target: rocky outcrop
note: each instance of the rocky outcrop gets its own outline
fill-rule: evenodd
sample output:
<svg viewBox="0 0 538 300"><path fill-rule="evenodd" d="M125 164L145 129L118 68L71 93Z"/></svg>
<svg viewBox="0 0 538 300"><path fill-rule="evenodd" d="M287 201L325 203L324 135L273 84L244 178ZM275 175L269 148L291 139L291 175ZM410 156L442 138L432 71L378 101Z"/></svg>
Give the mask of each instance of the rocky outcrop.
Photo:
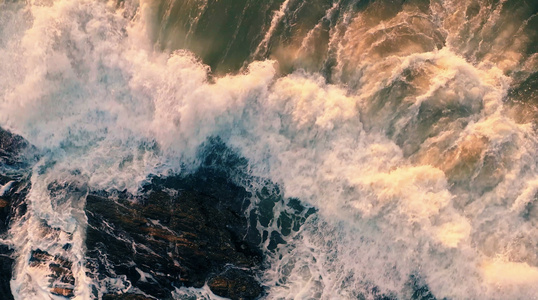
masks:
<svg viewBox="0 0 538 300"><path fill-rule="evenodd" d="M32 251L29 262L31 268L39 268L44 269L45 272L49 273L49 287L52 294L68 297L74 297L75 280L72 269L72 262L63 257L58 255L54 256L40 249Z"/></svg>
<svg viewBox="0 0 538 300"><path fill-rule="evenodd" d="M26 208L25 200L29 187L29 183L25 169L29 166L24 158L24 154L30 147L26 141L21 137L13 134L0 128L0 238L5 235L12 220L25 214ZM0 244L0 299L4 299L8 300L13 299L11 292L9 283L11 279L14 261L12 249L7 245Z"/></svg>
<svg viewBox="0 0 538 300"><path fill-rule="evenodd" d="M229 181L229 174L220 173L211 168L202 167L194 174L153 179L138 196L121 193L91 192L87 197L86 212L88 218L87 237L87 266L96 282L107 278L121 278L133 286L125 290L102 295L95 291L95 295L104 299L171 299L173 290L177 287L202 287L206 283L215 294L233 299L255 299L264 292L254 276L261 269L262 256L258 246L262 239L255 227L250 227L245 212L250 204L251 195ZM30 186L29 177L33 148L22 138L0 129L0 183L2 190L0 197L0 236L7 232L10 222L26 213L25 199ZM70 298L74 296L75 281L71 268L71 262L60 256L51 254L35 248L30 255L29 267L40 268L50 274L50 290L52 294ZM0 245L0 299L13 299L9 286L14 262L13 252L8 245ZM221 153L214 160L227 156Z"/></svg>
<svg viewBox="0 0 538 300"><path fill-rule="evenodd" d="M99 276L118 277L125 276L133 286L132 290L161 299L171 299L171 292L176 286L201 287L207 283L215 294L233 299L254 299L262 293L262 288L254 278L254 273L260 268L262 259L261 253L257 248L258 240L255 233L249 231L244 211L249 204L249 196L245 190L202 168L195 174L185 177L171 177L164 179L155 179L147 186L141 196L134 197L126 194L112 195L104 193L88 195L86 208L89 224L87 231L87 245L90 269L96 270ZM114 294L105 296L111 299L131 299L129 298L113 298Z"/></svg>
<svg viewBox="0 0 538 300"><path fill-rule="evenodd" d="M12 251L6 246L0 244L0 299L13 300L13 296L12 296L9 283L11 279L12 270L14 261L11 255Z"/></svg>
<svg viewBox="0 0 538 300"><path fill-rule="evenodd" d="M21 161L20 158L23 151L29 148L28 142L21 137L10 132L0 128L0 162L5 165L14 165L22 162Z"/></svg>
<svg viewBox="0 0 538 300"><path fill-rule="evenodd" d="M113 294L107 294L102 297L102 300L154 300L154 298L151 298L143 295L137 294L121 294L117 295Z"/></svg>
<svg viewBox="0 0 538 300"><path fill-rule="evenodd" d="M4 234L7 230L10 221L15 217L24 215L26 211L25 198L29 189L28 170L29 162L27 157L28 152L34 149L21 137L11 133L0 128L0 235Z"/></svg>
<svg viewBox="0 0 538 300"><path fill-rule="evenodd" d="M262 288L253 275L260 269L262 259L261 253L257 248L260 238L256 230L249 230L245 213L250 197L245 190L229 182L225 175L201 168L197 173L182 177L154 178L139 196L117 193L93 192L87 198L86 214L88 218L87 241L88 268L98 281L104 278L125 278L133 286L126 292L95 295L107 299L170 299L175 286L200 287L208 282L215 294L233 299L254 299L262 293ZM25 199L30 186L28 178L33 148L22 138L0 129L0 183L2 190L0 197L0 236L7 232L11 220L23 216L26 212ZM50 254L35 248L30 255L29 267L42 268L50 274L50 293L68 298L72 297L75 285L70 262L60 256ZM8 245L0 245L0 299L13 299L9 286L14 262L13 253Z"/></svg>
<svg viewBox="0 0 538 300"><path fill-rule="evenodd" d="M261 288L253 277L247 272L243 270L234 268L231 268L218 275L213 277L208 281L208 285L213 292L217 295L233 299L252 299L257 297L262 292Z"/></svg>

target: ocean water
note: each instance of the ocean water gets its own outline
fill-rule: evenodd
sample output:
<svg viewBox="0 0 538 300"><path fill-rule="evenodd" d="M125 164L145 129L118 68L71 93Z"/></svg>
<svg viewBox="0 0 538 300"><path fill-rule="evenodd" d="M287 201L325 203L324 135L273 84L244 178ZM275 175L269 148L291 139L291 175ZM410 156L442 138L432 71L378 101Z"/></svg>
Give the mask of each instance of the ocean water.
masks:
<svg viewBox="0 0 538 300"><path fill-rule="evenodd" d="M32 251L38 248L70 259L76 283L74 299L93 299L92 289L105 290L116 283L120 290L127 282L94 281L85 268L84 238L87 221L83 206L90 190L120 190L136 194L150 176L193 172L200 163L198 152L207 140L216 137L249 163L245 172L231 179L253 193L253 202L263 211L265 198L276 196L315 208L315 213L304 215L304 225L289 233L282 224L290 206L277 204L269 208L271 219L257 224L260 231L281 233L286 244L262 243L268 267L260 276L266 299L379 299L382 295L398 299L537 299L538 291L538 2L529 0L413 0L409 1L359 0L128 0L124 1L56 0L14 1L0 0L0 126L24 137L41 153L32 170L27 214L11 226L6 243L16 250L17 261L11 286L15 299L65 299L49 293L47 273L27 263ZM178 300L187 295L219 299L206 289L177 289ZM273 189L263 189L265 180L275 183Z"/></svg>

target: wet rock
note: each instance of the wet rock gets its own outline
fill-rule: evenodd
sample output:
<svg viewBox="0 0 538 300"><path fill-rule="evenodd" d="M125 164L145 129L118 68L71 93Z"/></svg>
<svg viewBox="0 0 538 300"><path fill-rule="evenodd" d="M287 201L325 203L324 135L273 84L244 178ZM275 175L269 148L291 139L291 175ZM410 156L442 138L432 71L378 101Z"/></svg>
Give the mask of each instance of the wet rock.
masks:
<svg viewBox="0 0 538 300"><path fill-rule="evenodd" d="M27 168L31 160L36 158L35 153L35 148L33 147L22 137L0 128L0 166L4 165L21 169L22 168Z"/></svg>
<svg viewBox="0 0 538 300"><path fill-rule="evenodd" d="M13 250L9 248L9 246L0 244L0 299L5 300L12 300L14 299L11 292L10 283L11 278L15 261L13 257ZM16 210L9 201L3 200L2 201L5 205L4 207L0 207L0 237L6 232L8 227L9 221Z"/></svg>
<svg viewBox="0 0 538 300"><path fill-rule="evenodd" d="M1 198L0 199L0 234L4 233L7 229L10 211L10 202Z"/></svg>
<svg viewBox="0 0 538 300"><path fill-rule="evenodd" d="M21 137L13 134L0 128L0 187L3 191L0 197L0 238L2 238L6 233L12 220L22 216L26 213L26 205L25 200L30 186L27 173L25 169L28 165L24 163L24 153L29 147L28 143ZM6 245L0 244L0 299L10 300L14 299L11 293L10 283L14 265L13 250ZM9 172L5 171L8 167Z"/></svg>
<svg viewBox="0 0 538 300"><path fill-rule="evenodd" d="M9 187L6 191L0 198L0 236L6 233L12 220L22 217L26 212L27 206L25 200L30 187L30 183L27 175L16 177L6 177L0 175L0 185L6 186L9 185Z"/></svg>
<svg viewBox="0 0 538 300"><path fill-rule="evenodd" d="M11 257L12 251L9 247L0 244L0 299L13 300L13 296L12 296L9 282L10 282L11 278L13 265L15 260Z"/></svg>
<svg viewBox="0 0 538 300"><path fill-rule="evenodd" d="M59 279L62 282L71 285L75 286L75 280L72 273L71 269L60 265L61 264L52 263L50 265L49 263L49 268L52 273L51 272L52 277Z"/></svg>
<svg viewBox="0 0 538 300"><path fill-rule="evenodd" d="M29 261L30 267L48 269L50 280L50 292L53 294L60 295L66 297L74 297L73 291L75 287L75 279L72 270L72 262L58 255L54 256L40 249L36 249L31 252Z"/></svg>
<svg viewBox="0 0 538 300"><path fill-rule="evenodd" d="M29 262L36 264L35 265L47 263L45 262L50 261L53 259L53 256L46 252L41 250L42 249L37 249L33 251L32 251Z"/></svg>
<svg viewBox="0 0 538 300"><path fill-rule="evenodd" d="M62 296L67 297L72 297L74 296L73 291L73 289L67 288L54 287L49 291L53 294Z"/></svg>
<svg viewBox="0 0 538 300"><path fill-rule="evenodd" d="M9 282L10 282L12 274L12 269L14 265L14 260L12 256L13 251L6 245L0 244L0 299L12 300L13 298L11 291ZM10 209L9 202L2 199L0 202L0 234L4 233L7 229L7 224L8 222Z"/></svg>
<svg viewBox="0 0 538 300"><path fill-rule="evenodd" d="M2 191L0 194L0 235L4 234L7 230L10 221L25 214L26 210L25 199L29 189L28 170L28 165L24 156L28 150L32 148L22 137L13 134L0 128L0 188Z"/></svg>
<svg viewBox="0 0 538 300"><path fill-rule="evenodd" d="M229 269L222 273L212 278L208 281L208 285L213 293L220 296L229 298L233 300L240 299L255 299L262 291L262 289L258 282L253 278L252 274L244 270L232 268L234 269Z"/></svg>
<svg viewBox="0 0 538 300"><path fill-rule="evenodd" d="M146 192L137 197L123 194L113 196L105 193L95 193L88 196L86 208L89 223L86 242L88 251L89 267L101 276L113 278L124 275L130 281L134 288L159 299L171 299L171 292L175 286L201 287L215 274L221 274L231 265L253 271L260 269L262 259L260 250L255 247L253 242L244 239L248 234L247 220L242 209L248 206L248 195L244 190L225 181L214 179L210 187L206 185L205 192L195 189L197 180L204 181L209 178L199 174L186 178L175 177L164 180L155 180L146 187ZM240 281L234 283L228 275L229 294L256 296L261 292L260 286L253 277L253 272L243 272Z"/></svg>
<svg viewBox="0 0 538 300"><path fill-rule="evenodd" d="M154 300L154 298L150 298L143 295L135 294L123 294L117 295L111 294L107 294L102 297L102 300Z"/></svg>
<svg viewBox="0 0 538 300"><path fill-rule="evenodd" d="M4 130L0 128L0 157L9 161L10 161L20 153L23 149L28 147L28 143L21 137L13 134L8 131Z"/></svg>
<svg viewBox="0 0 538 300"><path fill-rule="evenodd" d="M245 210L250 204L250 195L243 189L229 182L227 175L202 167L197 173L182 177L156 178L146 186L142 194L136 197L123 193L113 195L103 192L94 192L87 197L86 213L88 217L87 242L88 269L100 280L107 278L126 278L132 285L127 292L102 295L102 299L172 299L171 291L180 286L201 287L210 279L220 294L226 294L232 297L254 297L262 291L253 275L261 266L261 251L256 247L260 242L256 229L249 230ZM0 185L8 187L0 198L0 235L5 234L11 221L23 216L26 212L26 196L30 187L28 165L23 152L31 148L23 139L0 129ZM50 293L72 298L75 285L71 262L60 256L51 254L36 248L31 254L29 261L30 267L41 268L50 275ZM11 249L0 244L0 299L13 299L9 286L14 262ZM234 281L228 270L231 266L246 270ZM220 155L209 159L208 164L227 156ZM51 192L65 187L51 187ZM2 166L9 166L9 172L5 171ZM227 286L218 288L218 282ZM54 234L50 227L47 232Z"/></svg>

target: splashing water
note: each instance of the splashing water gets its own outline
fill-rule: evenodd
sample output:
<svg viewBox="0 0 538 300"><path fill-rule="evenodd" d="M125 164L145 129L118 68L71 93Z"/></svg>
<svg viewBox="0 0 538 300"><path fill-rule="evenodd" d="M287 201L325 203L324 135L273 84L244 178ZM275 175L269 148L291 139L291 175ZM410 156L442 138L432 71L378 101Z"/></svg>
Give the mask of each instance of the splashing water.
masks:
<svg viewBox="0 0 538 300"><path fill-rule="evenodd" d="M76 282L75 299L90 299L92 285L98 285L86 275L84 245L86 218L83 207L89 190L126 190L134 194L151 174L168 174L195 170L199 145L215 135L248 160L250 176L267 178L279 185L285 198L296 198L318 209L296 234L289 235L275 250L266 249L269 267L262 276L268 299L373 299L382 294L401 299L417 298L415 290L425 286L436 299L536 299L538 276L538 139L534 120L518 118L509 98L510 91L538 70L532 26L536 21L536 5L521 1L415 1L393 4L388 1L319 1L320 19L310 30L294 27L307 8L297 1L287 0L279 4L251 49L254 60L238 72L212 77L210 68L188 50L162 51L153 49L158 30L154 1L109 2L79 0L0 2L0 126L23 136L43 154L32 172L27 214L8 233L18 258L11 290L17 299L62 298L50 294L45 271L28 263L32 250L41 249L72 261ZM191 1L191 17L200 22L212 1ZM267 226L259 224L259 230L281 231L277 221L281 208L275 207L276 214ZM187 40L196 40L195 26L185 32ZM210 298L208 291L190 291ZM173 19L172 10L166 10L167 20ZM245 188L254 191L260 187L251 184Z"/></svg>

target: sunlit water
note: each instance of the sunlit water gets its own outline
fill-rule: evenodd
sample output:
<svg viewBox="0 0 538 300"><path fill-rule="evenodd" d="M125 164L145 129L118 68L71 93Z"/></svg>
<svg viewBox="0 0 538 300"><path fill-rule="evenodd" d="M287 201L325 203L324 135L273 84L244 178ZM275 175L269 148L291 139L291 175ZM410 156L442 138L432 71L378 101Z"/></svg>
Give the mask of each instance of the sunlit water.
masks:
<svg viewBox="0 0 538 300"><path fill-rule="evenodd" d="M113 284L120 291L127 282L95 281L86 273L84 248L86 195L92 190L126 190L135 194L149 176L193 171L197 165L197 151L208 138L217 136L250 163L247 176L272 180L286 199L295 198L317 209L297 233L287 234L286 243L269 250L269 240L264 245L269 268L260 275L269 299L372 299L382 294L406 300L424 286L438 299L536 299L538 292L538 139L536 131L536 88L532 80L538 71L537 4L532 1L345 1L220 1L127 1L45 0L41 1L0 1L0 126L23 136L41 152L41 159L32 169L28 214L11 227L8 238L18 257L11 286L16 299L64 299L50 294L46 272L27 263L32 248L71 259L76 280L75 299L92 299L92 286L104 293ZM272 221L258 226L260 230L282 231L277 221L284 208L276 205ZM257 180L234 179L255 195L255 203L262 201ZM206 290L178 289L176 297L188 294L215 298ZM231 12L224 13L217 5L232 5Z"/></svg>

